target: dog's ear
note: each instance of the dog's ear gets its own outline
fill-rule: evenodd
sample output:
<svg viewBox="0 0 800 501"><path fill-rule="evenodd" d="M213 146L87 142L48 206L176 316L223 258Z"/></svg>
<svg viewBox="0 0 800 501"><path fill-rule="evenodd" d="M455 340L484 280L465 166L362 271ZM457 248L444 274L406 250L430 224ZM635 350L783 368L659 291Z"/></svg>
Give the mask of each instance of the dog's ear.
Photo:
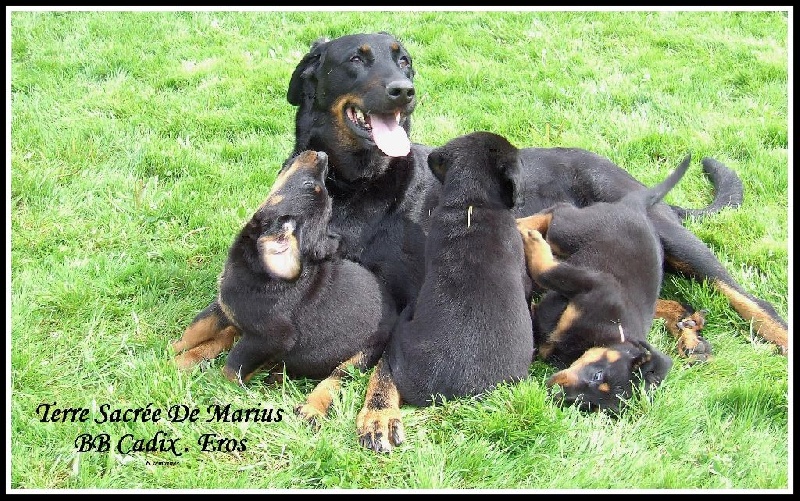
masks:
<svg viewBox="0 0 800 501"><path fill-rule="evenodd" d="M341 236L336 233L328 231L326 227L309 227L309 225L304 225L300 230L299 238L301 254L315 261L321 261L329 258L335 254L339 247ZM312 222L310 226L315 226Z"/></svg>
<svg viewBox="0 0 800 501"><path fill-rule="evenodd" d="M523 178L517 154L516 153L510 154L506 158L502 160L502 165L503 171L511 187L512 198L509 202L509 208L522 206L524 202L524 193Z"/></svg>
<svg viewBox="0 0 800 501"><path fill-rule="evenodd" d="M428 167L439 182L444 183L445 176L451 162L450 156L445 152L440 149L435 149L428 155Z"/></svg>
<svg viewBox="0 0 800 501"><path fill-rule="evenodd" d="M310 78L315 72L319 66L322 54L327 50L330 39L322 37L312 43L310 50L302 59L295 69L291 77L287 93L287 100L291 105L296 106L300 105L303 101L303 97L314 99L316 83Z"/></svg>
<svg viewBox="0 0 800 501"><path fill-rule="evenodd" d="M660 385L673 365L673 360L668 356L653 347L645 341L639 341L639 345L641 349L641 353L635 358L633 365L634 373L640 381L644 379L646 391L651 391Z"/></svg>

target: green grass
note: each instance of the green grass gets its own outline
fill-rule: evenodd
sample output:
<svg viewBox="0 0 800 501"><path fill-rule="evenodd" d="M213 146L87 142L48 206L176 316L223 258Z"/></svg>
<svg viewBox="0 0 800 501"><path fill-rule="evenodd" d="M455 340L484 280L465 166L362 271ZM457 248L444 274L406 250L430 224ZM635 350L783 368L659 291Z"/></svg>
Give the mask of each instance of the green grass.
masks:
<svg viewBox="0 0 800 501"><path fill-rule="evenodd" d="M234 235L264 198L280 165L293 146L294 111L284 97L292 71L314 38L385 29L399 37L413 55L419 99L411 139L434 146L479 128L504 134L517 146L579 146L609 157L648 185L658 182L690 151L694 159L691 170L666 201L696 208L710 202L711 186L701 173L699 158L711 155L738 171L746 188L743 207L685 224L707 243L737 281L789 319L789 230L788 59L790 14L783 12L74 12L16 12L11 13L11 144L10 487L17 489L337 489L790 489L789 360L752 334L750 328L710 286L669 276L663 294L710 310L705 334L716 350L711 362L690 366L679 358L661 388L648 398L640 398L618 420L555 407L546 397L544 382L554 369L541 362L532 364L529 381L497 389L480 402L458 400L426 409L402 407L408 440L390 455L377 455L358 446L354 429L369 375L352 374L319 432L313 432L290 411L313 388L314 380L289 380L274 388L258 375L246 389L227 382L220 373L225 356L187 374L173 367L169 345L216 293L216 279ZM98 406L168 408L179 403L201 410L198 422L42 423L36 406L53 401L64 407L83 407L99 418ZM75 452L79 434L109 434L112 446L125 434L148 439L161 430L189 451L176 458L170 453ZM206 422L211 404L284 409L282 421L267 423ZM204 432L247 442L243 452L201 452L197 441ZM656 321L651 343L676 358L677 351L662 322Z"/></svg>

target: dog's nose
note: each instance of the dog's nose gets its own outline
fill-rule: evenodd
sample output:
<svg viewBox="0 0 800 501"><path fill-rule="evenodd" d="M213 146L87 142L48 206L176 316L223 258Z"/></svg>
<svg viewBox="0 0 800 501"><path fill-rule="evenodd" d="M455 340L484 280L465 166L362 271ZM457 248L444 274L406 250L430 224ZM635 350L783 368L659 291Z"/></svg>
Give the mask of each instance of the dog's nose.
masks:
<svg viewBox="0 0 800 501"><path fill-rule="evenodd" d="M405 79L403 80L398 80L391 82L387 85L386 90L389 99L394 102L401 105L407 104L409 102L414 98L415 92L413 84L410 80Z"/></svg>

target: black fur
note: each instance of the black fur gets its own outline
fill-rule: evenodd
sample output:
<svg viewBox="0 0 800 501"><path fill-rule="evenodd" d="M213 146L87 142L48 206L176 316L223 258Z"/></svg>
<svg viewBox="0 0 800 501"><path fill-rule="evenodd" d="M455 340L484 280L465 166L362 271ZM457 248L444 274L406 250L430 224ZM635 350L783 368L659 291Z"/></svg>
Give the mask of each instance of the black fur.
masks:
<svg viewBox="0 0 800 501"><path fill-rule="evenodd" d="M417 300L405 309L394 331L384 356L403 402L420 406L455 397L477 396L503 381L516 380L526 377L533 355L533 341L530 313L526 299L530 295L531 283L527 275L521 239L511 212L520 181L517 149L504 138L493 134L477 132L453 140L432 152L428 158L430 169L444 183L439 203L432 213L430 230L425 249L425 277Z"/></svg>

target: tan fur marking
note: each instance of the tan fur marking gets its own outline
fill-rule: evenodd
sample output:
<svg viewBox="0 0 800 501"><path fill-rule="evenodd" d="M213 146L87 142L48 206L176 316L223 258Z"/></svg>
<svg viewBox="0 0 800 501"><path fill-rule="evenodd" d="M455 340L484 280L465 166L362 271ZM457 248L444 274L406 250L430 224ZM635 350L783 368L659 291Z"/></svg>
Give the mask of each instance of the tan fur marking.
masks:
<svg viewBox="0 0 800 501"><path fill-rule="evenodd" d="M554 267L558 264L553 255L551 249L538 230L528 230L522 233L527 266L529 274L535 281L541 275Z"/></svg>
<svg viewBox="0 0 800 501"><path fill-rule="evenodd" d="M381 358L370 377L366 393L364 405L358 415L356 423L358 435L363 440L367 435L377 442L376 450L388 452L394 445L398 445L406 439L400 411L401 397L393 380L390 373L384 370L384 362Z"/></svg>
<svg viewBox="0 0 800 501"><path fill-rule="evenodd" d="M745 320L752 321L754 328L759 335L768 341L779 346L783 354L788 354L788 333L786 329L773 319L763 310L756 303L719 280L714 280L713 285L726 296L733 307Z"/></svg>
<svg viewBox="0 0 800 501"><path fill-rule="evenodd" d="M609 384L604 382L599 385L598 384L598 389L603 392L608 393L611 391L611 388Z"/></svg>
<svg viewBox="0 0 800 501"><path fill-rule="evenodd" d="M320 382L307 397L305 403L295 408L295 412L305 420L315 426L319 425L318 420L326 415L335 395L339 390L341 386L341 379L346 373L347 368L351 366L356 366L360 367L364 359L364 352L360 352L336 367L330 376Z"/></svg>
<svg viewBox="0 0 800 501"><path fill-rule="evenodd" d="M560 341L564 334L581 314L574 304L570 303L567 306L561 316L554 330L548 335L547 339L539 349L539 356L543 359L547 359L550 355L558 342Z"/></svg>
<svg viewBox="0 0 800 501"><path fill-rule="evenodd" d="M189 325L180 339L172 344L172 349L176 354L185 350L190 349L214 337L217 332L217 326L218 320L216 316L211 315Z"/></svg>
<svg viewBox="0 0 800 501"><path fill-rule="evenodd" d="M239 332L234 326L229 326L220 332L213 338L203 342L175 357L175 361L179 368L186 369L190 368L197 364L203 360L209 360L215 358L222 352L230 349L234 342L239 336Z"/></svg>
<svg viewBox="0 0 800 501"><path fill-rule="evenodd" d="M290 281L295 279L301 274L301 264L299 244L295 236L291 232L288 236L289 240L289 249L281 254L276 254L265 251L264 248L267 242L273 241L277 238L273 236L263 236L258 239L259 254L264 265L268 269L277 276Z"/></svg>
<svg viewBox="0 0 800 501"><path fill-rule="evenodd" d="M350 119L347 118L345 108L349 106L355 106L361 109L363 106L363 101L361 97L353 94L345 94L337 99L332 105L330 114L333 118L335 122L335 128L340 146L351 149L357 149L359 144L358 139L353 134L349 126L345 121Z"/></svg>
<svg viewBox="0 0 800 501"><path fill-rule="evenodd" d="M569 387L575 385L579 382L579 379L575 373L572 369L565 369L556 373L549 378L547 382L547 386L551 386L557 384L563 387Z"/></svg>
<svg viewBox="0 0 800 501"><path fill-rule="evenodd" d="M400 48L399 44L395 42L393 42L390 47L392 51L398 51Z"/></svg>
<svg viewBox="0 0 800 501"><path fill-rule="evenodd" d="M296 157L288 169L279 174L272 186L265 202L266 205L275 205L283 200L283 196L277 194L289 178L290 178L299 170L304 168L311 169L315 168L317 156L315 151L305 151Z"/></svg>
<svg viewBox="0 0 800 501"><path fill-rule="evenodd" d="M600 347L594 347L585 351L583 355L571 364L570 368L575 368L580 367L596 362L605 358L608 358L607 354L611 351L606 348ZM619 357L619 354L616 355Z"/></svg>
<svg viewBox="0 0 800 501"><path fill-rule="evenodd" d="M552 213L542 214L537 213L537 214L522 218L516 218L517 229L524 235L526 230L538 230L542 235L546 235L547 231L552 220Z"/></svg>

